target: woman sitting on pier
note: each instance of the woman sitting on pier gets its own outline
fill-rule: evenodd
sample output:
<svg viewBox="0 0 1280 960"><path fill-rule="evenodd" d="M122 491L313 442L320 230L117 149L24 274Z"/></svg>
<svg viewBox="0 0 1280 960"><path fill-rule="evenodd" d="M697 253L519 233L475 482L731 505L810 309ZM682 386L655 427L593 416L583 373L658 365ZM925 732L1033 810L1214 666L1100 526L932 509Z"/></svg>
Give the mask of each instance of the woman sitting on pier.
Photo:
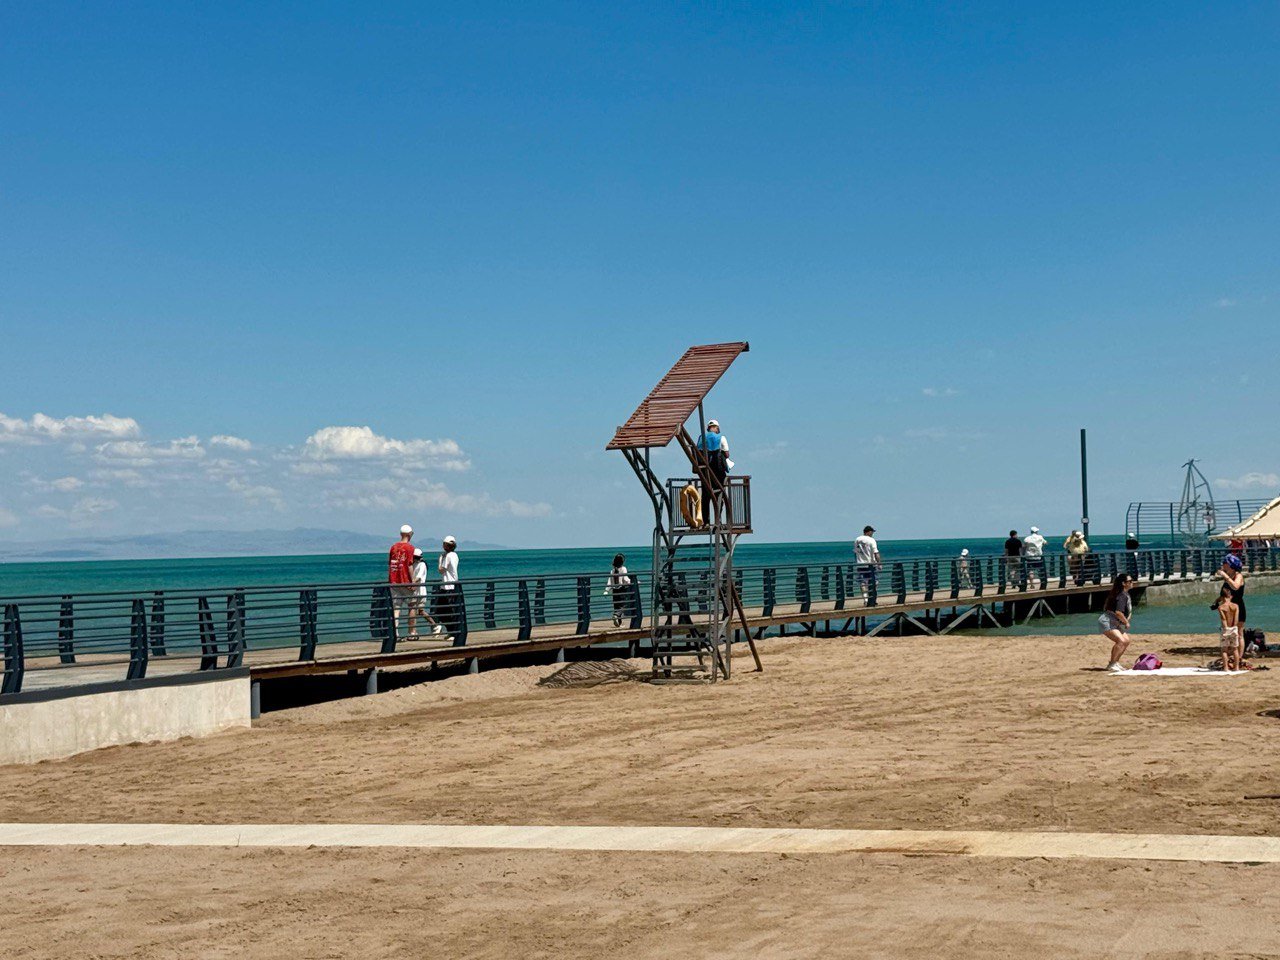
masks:
<svg viewBox="0 0 1280 960"><path fill-rule="evenodd" d="M1111 641L1112 645L1107 670L1116 673L1124 669L1119 662L1130 642L1129 634L1132 600L1128 591L1133 579L1128 574L1122 573L1116 576L1104 603L1104 610L1099 619L1102 635Z"/></svg>

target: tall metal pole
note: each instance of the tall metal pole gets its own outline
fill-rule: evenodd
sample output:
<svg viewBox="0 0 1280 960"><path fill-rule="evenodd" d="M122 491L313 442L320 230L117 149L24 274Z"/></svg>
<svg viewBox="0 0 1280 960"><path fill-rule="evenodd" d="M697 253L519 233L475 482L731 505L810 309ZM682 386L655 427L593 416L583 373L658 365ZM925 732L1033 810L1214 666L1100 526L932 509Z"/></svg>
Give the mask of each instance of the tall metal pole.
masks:
<svg viewBox="0 0 1280 960"><path fill-rule="evenodd" d="M1089 534L1088 478L1087 471L1087 451L1086 430L1081 427L1080 434L1081 493L1082 499L1081 531L1087 541Z"/></svg>

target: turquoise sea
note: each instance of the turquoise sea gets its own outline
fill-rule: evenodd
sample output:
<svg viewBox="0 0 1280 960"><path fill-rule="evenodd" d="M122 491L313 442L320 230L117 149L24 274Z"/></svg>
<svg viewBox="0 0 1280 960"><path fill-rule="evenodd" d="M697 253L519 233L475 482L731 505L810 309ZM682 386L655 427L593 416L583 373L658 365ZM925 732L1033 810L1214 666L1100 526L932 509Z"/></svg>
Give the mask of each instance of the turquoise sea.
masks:
<svg viewBox="0 0 1280 960"><path fill-rule="evenodd" d="M144 592L158 590L306 583L380 582L385 575L385 554L369 554L8 563L0 565L0 599L39 595L108 591ZM469 579L595 572L607 572L616 551L626 554L628 568L642 572L650 567L651 547L644 545L627 547L465 551L460 554L462 578ZM734 555L739 567L848 563L851 558L851 542L755 543L743 541ZM1140 631L1169 633L1213 630L1214 616L1201 601L1180 604L1141 607L1135 625ZM879 541L886 560L956 556L963 547L975 555L999 554L1003 538ZM1249 623L1280 635L1280 593L1258 591L1249 595ZM1037 621L1024 632L1072 634L1090 632L1096 625L1091 615ZM1089 541L1097 551L1123 547L1122 536L1095 535ZM1061 537L1050 539L1051 548L1060 549Z"/></svg>

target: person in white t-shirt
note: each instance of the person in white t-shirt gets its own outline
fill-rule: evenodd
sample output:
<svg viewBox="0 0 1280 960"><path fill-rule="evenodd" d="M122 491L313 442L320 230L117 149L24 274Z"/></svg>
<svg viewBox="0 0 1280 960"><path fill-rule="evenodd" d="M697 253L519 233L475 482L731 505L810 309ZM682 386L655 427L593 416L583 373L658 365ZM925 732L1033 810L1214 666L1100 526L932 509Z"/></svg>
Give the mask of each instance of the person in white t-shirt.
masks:
<svg viewBox="0 0 1280 960"><path fill-rule="evenodd" d="M442 633L443 629L432 617L428 611L427 599L428 591L427 583L428 575L427 564L420 549L415 548L413 552L413 563L411 570L413 589L413 599L408 611L408 633L406 639L413 640L419 639L416 629L416 620L419 615L433 628L436 634Z"/></svg>
<svg viewBox="0 0 1280 960"><path fill-rule="evenodd" d="M854 540L854 553L859 578L864 594L875 590L878 582L878 571L883 566L877 542L873 535L876 531L871 525L864 526L863 534Z"/></svg>
<svg viewBox="0 0 1280 960"><path fill-rule="evenodd" d="M452 536L446 536L442 543L442 552L438 559L437 568L441 578L441 582L437 612L439 623L435 632L442 633L447 629L450 635L457 635L461 625L457 622L460 606L457 590L459 580L458 567L457 540Z"/></svg>
<svg viewBox="0 0 1280 960"><path fill-rule="evenodd" d="M1034 579L1039 583L1038 589L1043 589L1047 587L1046 574L1046 565L1043 551L1047 540L1041 535L1038 527L1032 525L1029 535L1023 539L1023 557L1026 565L1028 584Z"/></svg>

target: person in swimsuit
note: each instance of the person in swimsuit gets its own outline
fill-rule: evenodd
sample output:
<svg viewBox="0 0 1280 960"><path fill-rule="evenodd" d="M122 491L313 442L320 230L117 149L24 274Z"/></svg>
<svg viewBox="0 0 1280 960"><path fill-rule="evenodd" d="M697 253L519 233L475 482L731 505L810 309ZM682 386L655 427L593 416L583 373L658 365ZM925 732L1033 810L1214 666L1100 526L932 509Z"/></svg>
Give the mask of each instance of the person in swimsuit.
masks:
<svg viewBox="0 0 1280 960"><path fill-rule="evenodd" d="M1099 619L1102 635L1111 641L1112 645L1107 671L1118 672L1124 669L1119 662L1130 642L1129 631L1132 600L1128 592L1133 579L1126 573L1117 574L1104 603L1104 610Z"/></svg>
<svg viewBox="0 0 1280 960"><path fill-rule="evenodd" d="M1239 608L1232 598L1232 587L1224 582L1217 601L1213 606L1217 609L1221 622L1221 645L1223 669L1227 671L1240 670L1243 666L1239 651Z"/></svg>
<svg viewBox="0 0 1280 960"><path fill-rule="evenodd" d="M1244 653L1244 640L1246 627L1245 582L1243 571L1243 564L1239 556L1233 553L1227 555L1218 574L1232 591L1232 603L1238 608L1237 625L1237 648L1236 662L1242 661Z"/></svg>

